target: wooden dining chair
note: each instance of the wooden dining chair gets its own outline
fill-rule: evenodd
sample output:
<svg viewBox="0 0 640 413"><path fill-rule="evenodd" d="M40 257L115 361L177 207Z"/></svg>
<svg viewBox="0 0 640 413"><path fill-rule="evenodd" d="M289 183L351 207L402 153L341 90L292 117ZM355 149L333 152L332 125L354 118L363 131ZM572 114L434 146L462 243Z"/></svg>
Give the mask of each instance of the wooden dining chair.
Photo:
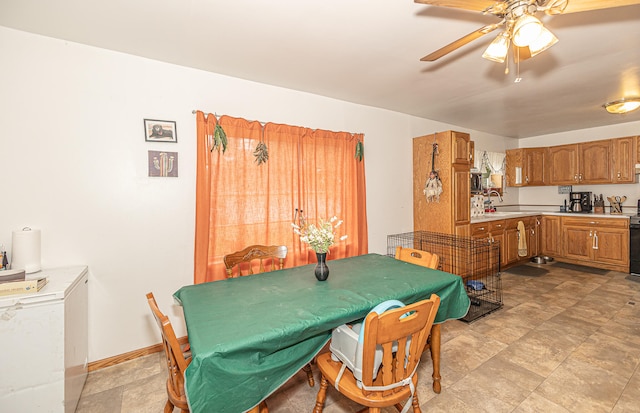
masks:
<svg viewBox="0 0 640 413"><path fill-rule="evenodd" d="M241 250L224 256L223 259L225 265L227 278L234 278L245 275L251 275L255 273L264 273L269 267L269 271L277 269L282 269L288 251L286 246L278 246L252 245ZM254 271L256 260L258 265L257 271ZM276 267L276 261L278 264Z"/></svg>
<svg viewBox="0 0 640 413"><path fill-rule="evenodd" d="M162 313L159 308L152 292L146 294L148 302L161 333L162 339L162 345L165 353L167 366L169 375L167 380L166 387L168 399L164 409L164 413L169 413L173 412L174 406L179 408L184 413L189 412L189 408L187 402L184 390L184 372L191 361L191 358L185 358L173 328L167 316Z"/></svg>
<svg viewBox="0 0 640 413"><path fill-rule="evenodd" d="M399 260L433 269L437 269L439 262L439 256L432 253L416 249L397 246L396 249L395 258ZM433 327L427 339L425 350L429 349L431 356L433 369L434 389L435 393L440 393L440 357L439 352L435 352L432 345L435 336L437 335L437 339L440 340L440 329L439 324Z"/></svg>
<svg viewBox="0 0 640 413"><path fill-rule="evenodd" d="M416 249L410 248L405 248L401 246L396 246L395 258L403 261L433 269L437 269L439 261L439 256L435 254L428 252Z"/></svg>
<svg viewBox="0 0 640 413"><path fill-rule="evenodd" d="M239 251L224 256L223 259L226 270L227 278L235 278L274 270L283 268L284 263L288 250L286 246L278 246L252 245ZM308 382L311 387L315 386L315 382L310 364L303 366L303 371L306 373ZM257 272L254 272L255 263L257 260Z"/></svg>
<svg viewBox="0 0 640 413"><path fill-rule="evenodd" d="M421 413L418 397L416 390L418 382L417 366L426 343L426 339L433 324L441 299L433 293L430 298L410 305L386 311L381 314L372 311L366 317L360 334L364 334L362 352L362 382L358 381L351 370L345 368L342 362L333 360L331 352L327 352L318 356L317 365L321 373L320 387L313 412L322 413L326 397L326 393L329 383L342 394L353 401L368 408L369 413L379 413L383 407L394 406L400 411L407 411L412 406L414 413ZM377 360L383 360L378 371L373 371Z"/></svg>

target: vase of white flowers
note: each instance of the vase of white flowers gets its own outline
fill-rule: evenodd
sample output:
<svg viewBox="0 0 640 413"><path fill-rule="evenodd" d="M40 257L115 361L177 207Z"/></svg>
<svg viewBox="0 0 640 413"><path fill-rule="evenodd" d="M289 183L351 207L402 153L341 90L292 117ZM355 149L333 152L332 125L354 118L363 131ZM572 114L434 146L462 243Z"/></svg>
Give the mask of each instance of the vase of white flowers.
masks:
<svg viewBox="0 0 640 413"><path fill-rule="evenodd" d="M336 235L336 229L344 222L335 216L328 220L320 220L317 226L313 224L308 224L302 226L292 223L295 233L299 235L302 242L306 243L316 252L317 264L314 270L316 278L320 281L325 281L329 274L329 269L326 263L326 257L330 247L334 244ZM347 238L347 235L343 235L338 239L343 240Z"/></svg>

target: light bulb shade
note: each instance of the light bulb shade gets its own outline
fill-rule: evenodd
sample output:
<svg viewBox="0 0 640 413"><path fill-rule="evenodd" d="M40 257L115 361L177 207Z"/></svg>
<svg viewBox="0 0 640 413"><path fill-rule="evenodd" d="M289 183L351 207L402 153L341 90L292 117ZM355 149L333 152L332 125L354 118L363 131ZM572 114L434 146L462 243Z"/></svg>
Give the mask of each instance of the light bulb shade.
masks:
<svg viewBox="0 0 640 413"><path fill-rule="evenodd" d="M542 23L535 17L531 15L523 15L518 18L514 26L512 38L514 45L521 47L530 45L541 34L543 27Z"/></svg>
<svg viewBox="0 0 640 413"><path fill-rule="evenodd" d="M487 48L483 54L482 57L489 60L500 63L504 62L508 52L510 42L509 33L503 32L493 40L491 44Z"/></svg>
<svg viewBox="0 0 640 413"><path fill-rule="evenodd" d="M549 30L544 27L542 27L541 33L534 41L529 44L529 49L532 57L546 50L553 45L559 41Z"/></svg>
<svg viewBox="0 0 640 413"><path fill-rule="evenodd" d="M634 97L632 98L625 98L618 100L606 103L603 107L610 113L615 114L622 114L627 113L640 108L640 97Z"/></svg>

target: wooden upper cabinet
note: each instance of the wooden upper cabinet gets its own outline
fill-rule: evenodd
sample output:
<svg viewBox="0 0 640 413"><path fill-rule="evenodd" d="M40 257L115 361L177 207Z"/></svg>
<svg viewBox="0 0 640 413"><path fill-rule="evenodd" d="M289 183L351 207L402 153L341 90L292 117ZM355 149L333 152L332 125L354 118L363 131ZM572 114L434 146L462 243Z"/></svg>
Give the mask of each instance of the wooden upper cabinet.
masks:
<svg viewBox="0 0 640 413"><path fill-rule="evenodd" d="M587 184L612 183L612 164L611 160L612 144L612 140L603 140L579 144L579 184Z"/></svg>
<svg viewBox="0 0 640 413"><path fill-rule="evenodd" d="M469 167L462 165L452 165L453 197L453 211L454 223L456 226L469 224L470 220L470 182Z"/></svg>
<svg viewBox="0 0 640 413"><path fill-rule="evenodd" d="M460 132L450 131L452 140L452 157L451 161L453 164L470 165L470 161L474 158L471 154L471 143L469 134Z"/></svg>
<svg viewBox="0 0 640 413"><path fill-rule="evenodd" d="M510 150L506 150L507 186L540 186L545 185L546 147L540 147L538 148L526 148ZM520 171L520 180L518 180L518 167Z"/></svg>
<svg viewBox="0 0 640 413"><path fill-rule="evenodd" d="M637 137L633 137L618 138L612 140L612 154L613 172L612 179L614 183L635 183L635 163L634 156L637 150Z"/></svg>
<svg viewBox="0 0 640 413"><path fill-rule="evenodd" d="M524 180L528 186L538 186L545 185L545 174L546 148L528 148L524 150L525 160L524 158L525 173Z"/></svg>
<svg viewBox="0 0 640 413"><path fill-rule="evenodd" d="M548 184L553 185L566 185L611 183L612 167L611 157L612 147L612 140L597 141L575 144L554 146L547 149L548 173Z"/></svg>
<svg viewBox="0 0 640 413"><path fill-rule="evenodd" d="M567 145L560 145L547 148L548 174L548 183L551 185L571 185L579 183L578 168L579 157L578 152L578 144L571 144Z"/></svg>
<svg viewBox="0 0 640 413"><path fill-rule="evenodd" d="M511 149L506 151L506 156L505 160L506 168L506 186L511 187L516 187L525 186L524 175L524 149ZM517 173L519 169L520 174Z"/></svg>

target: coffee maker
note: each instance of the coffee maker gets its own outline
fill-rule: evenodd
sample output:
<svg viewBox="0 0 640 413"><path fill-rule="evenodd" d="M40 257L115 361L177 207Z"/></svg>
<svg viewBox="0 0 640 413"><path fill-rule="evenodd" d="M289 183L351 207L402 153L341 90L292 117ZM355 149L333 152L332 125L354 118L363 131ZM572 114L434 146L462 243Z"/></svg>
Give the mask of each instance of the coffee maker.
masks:
<svg viewBox="0 0 640 413"><path fill-rule="evenodd" d="M592 192L570 192L570 199L569 212L578 213L590 213L592 210L592 205L591 200Z"/></svg>

